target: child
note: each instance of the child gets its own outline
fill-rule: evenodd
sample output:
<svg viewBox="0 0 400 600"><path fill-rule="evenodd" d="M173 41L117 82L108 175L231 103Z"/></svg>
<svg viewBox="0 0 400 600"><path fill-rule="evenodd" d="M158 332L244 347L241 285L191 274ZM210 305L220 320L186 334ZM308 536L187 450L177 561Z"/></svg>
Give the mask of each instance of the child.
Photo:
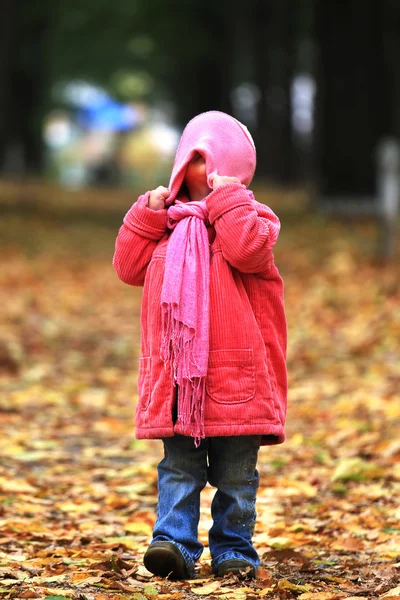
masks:
<svg viewBox="0 0 400 600"><path fill-rule="evenodd" d="M136 434L138 438L162 438L165 455L158 468L159 483L158 514L152 541L144 557L144 564L152 573L177 579L193 578L195 564L204 549L197 536L201 491L208 481L217 488L212 504L213 525L208 535L213 571L218 577L230 573L254 578L260 562L252 541L256 516L255 505L259 479L256 464L259 445L283 443L287 390L286 367L286 324L283 299L283 282L274 263L272 248L279 236L280 222L272 210L256 201L248 188L255 170L256 154L253 140L244 125L223 112L211 111L199 115L190 121L182 134L168 189L162 186L141 196L128 212L117 237L114 266L121 280L131 285L144 286L141 315L141 352L138 383L139 399L136 411Z"/></svg>

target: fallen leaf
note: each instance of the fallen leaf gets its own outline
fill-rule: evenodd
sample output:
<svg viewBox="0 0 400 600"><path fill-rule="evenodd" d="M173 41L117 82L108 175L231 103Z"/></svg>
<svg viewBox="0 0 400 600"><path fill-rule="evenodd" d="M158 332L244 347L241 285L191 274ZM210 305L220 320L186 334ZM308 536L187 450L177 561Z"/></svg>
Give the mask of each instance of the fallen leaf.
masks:
<svg viewBox="0 0 400 600"><path fill-rule="evenodd" d="M207 596L213 593L214 593L221 588L221 581L214 581L201 587L193 587L191 588L191 592L197 595L203 595Z"/></svg>
<svg viewBox="0 0 400 600"><path fill-rule="evenodd" d="M400 586L393 588L381 595L380 598L384 598L389 597L391 598L396 597L400 597Z"/></svg>
<svg viewBox="0 0 400 600"><path fill-rule="evenodd" d="M297 562L301 563L302 567L307 568L310 564L310 560L305 556L301 552L290 549L278 549L264 553L262 557L264 561L268 561L273 559L280 563L284 561L293 560Z"/></svg>
<svg viewBox="0 0 400 600"><path fill-rule="evenodd" d="M268 544L273 548L279 550L290 549L296 546L296 544L294 540L290 538L281 536L279 536L274 538L270 538Z"/></svg>
<svg viewBox="0 0 400 600"><path fill-rule="evenodd" d="M153 527L149 524L145 522L131 522L126 524L124 528L126 532L131 533L143 534L149 536L152 534Z"/></svg>
<svg viewBox="0 0 400 600"><path fill-rule="evenodd" d="M88 576L84 573L78 573L71 575L70 582L78 586L79 587L92 585L101 581L101 576Z"/></svg>
<svg viewBox="0 0 400 600"><path fill-rule="evenodd" d="M278 589L291 592L298 594L305 592L310 591L310 586L308 585L302 585L296 584L286 579L280 579L277 585Z"/></svg>
<svg viewBox="0 0 400 600"><path fill-rule="evenodd" d="M140 309L142 289L121 284L111 266L117 227L132 201L132 190L88 189L71 191L41 182L0 182L0 210L11 198L12 210L1 211L0 236L3 242L0 269L0 369L1 385L0 446L3 457L0 470L0 558L3 595L23 598L59 595L76 600L133 600L135 594L150 598L144 591L150 583L166 600L214 597L229 600L279 597L283 600L308 593L311 600L330 600L383 594L398 584L400 538L399 519L400 470L398 425L400 421L398 347L400 336L400 248L384 268L370 260L369 249L376 245L376 226L366 222L339 223L308 210L305 192L272 190L258 184L256 198L282 215L285 225L276 247L276 261L285 281L285 302L288 319L289 418L285 445L260 447L258 466L260 474L254 541L263 565L246 592L234 576L224 579L220 588L206 596L190 591L213 583L208 542L214 489L208 484L202 492L199 540L206 546L197 567L201 578L191 582L157 578L141 565L157 514L157 465L164 455L160 440L135 440L132 416L138 401L137 384L140 343ZM308 592L280 590L277 583L281 580L310 587ZM92 217L80 218L83 210Z"/></svg>
<svg viewBox="0 0 400 600"><path fill-rule="evenodd" d="M23 480L10 480L4 477L0 477L0 490L7 493L17 494L22 493L32 493L36 492L36 488L27 482Z"/></svg>
<svg viewBox="0 0 400 600"><path fill-rule="evenodd" d="M342 540L335 541L332 545L332 548L336 550L357 551L363 550L365 546L364 542L360 538L349 537Z"/></svg>
<svg viewBox="0 0 400 600"><path fill-rule="evenodd" d="M298 596L298 600L338 600L345 599L346 594L341 592L304 592Z"/></svg>
<svg viewBox="0 0 400 600"><path fill-rule="evenodd" d="M333 473L331 479L332 482L341 481L361 481L367 479L373 479L382 476L382 470L375 465L367 462L358 457L352 457L350 458L344 458L340 460Z"/></svg>

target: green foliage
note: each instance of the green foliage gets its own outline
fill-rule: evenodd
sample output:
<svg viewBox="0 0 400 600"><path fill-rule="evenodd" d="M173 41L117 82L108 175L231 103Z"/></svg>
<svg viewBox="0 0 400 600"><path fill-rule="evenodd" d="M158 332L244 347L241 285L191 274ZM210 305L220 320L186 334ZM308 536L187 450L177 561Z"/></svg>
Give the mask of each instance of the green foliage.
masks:
<svg viewBox="0 0 400 600"><path fill-rule="evenodd" d="M123 99L141 100L161 93L178 67L180 72L190 69L202 54L215 52L215 39L198 17L196 2L191 3L180 1L168 4L159 0L144 3L137 0L119 0L112 5L104 0L85 0L81 2L75 1L58 5L53 11L52 27L49 32L50 58L50 68L53 81L84 78L101 84Z"/></svg>

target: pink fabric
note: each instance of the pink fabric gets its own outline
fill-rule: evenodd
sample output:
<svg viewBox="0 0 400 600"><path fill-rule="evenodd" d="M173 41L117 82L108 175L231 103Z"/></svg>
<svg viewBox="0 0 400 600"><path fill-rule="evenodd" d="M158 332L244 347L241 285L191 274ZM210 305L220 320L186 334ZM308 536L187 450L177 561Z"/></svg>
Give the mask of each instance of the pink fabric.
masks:
<svg viewBox="0 0 400 600"><path fill-rule="evenodd" d="M254 175L256 164L256 153L253 141L247 129L238 121L229 115L218 111L208 111L193 118L185 127L177 150L169 185L170 195L167 202L171 205L178 196L184 179L186 166L196 152L202 154L206 160L206 171L209 187L213 188L209 179L216 174L238 178L242 184L248 187Z"/></svg>
<svg viewBox="0 0 400 600"><path fill-rule="evenodd" d="M178 410L183 422L187 426L194 422L193 435L196 445L204 435L204 414L205 380L207 374L209 317L208 301L209 279L209 248L207 232L204 223L208 215L205 201L194 203L182 202L178 199L188 163L196 152L202 153L206 162L206 174L211 189L211 176L216 173L237 178L247 186L250 182L255 171L256 157L254 144L248 131L241 123L229 115L218 111L209 111L195 117L186 125L178 147L169 185L170 195L168 199L168 227L175 229L168 246L161 301L162 309L162 358L167 363L171 361L174 381L179 389Z"/></svg>
<svg viewBox="0 0 400 600"><path fill-rule="evenodd" d="M171 365L174 383L179 387L179 417L186 426L194 424L192 433L197 447L204 436L204 410L205 388L209 350L209 245L206 225L208 213L205 201L184 203L178 200L168 210L168 227L173 230L167 249L164 278L161 294L162 320L162 335L161 356L165 364Z"/></svg>
<svg viewBox="0 0 400 600"><path fill-rule="evenodd" d="M262 435L264 444L281 443L285 437L284 428L287 402L286 351L286 324L283 295L283 283L275 264L272 250L280 231L279 219L270 208L256 201L248 187L254 173L256 158L254 146L244 127L229 115L211 110L192 119L185 128L176 155L169 186L168 208L155 211L148 208L149 192L140 197L126 214L116 242L114 265L120 279L133 286L144 286L141 310L141 345L136 412L136 435L138 439L167 437L175 435L204 436ZM242 182L220 185L201 202L182 205L182 190L187 164L197 151L205 158L208 183L214 173L238 178ZM176 385L179 386L177 419L173 418L176 401ZM204 205L207 210L207 241L205 234ZM166 360L159 356L162 347ZM209 257L203 264L202 255Z"/></svg>
<svg viewBox="0 0 400 600"><path fill-rule="evenodd" d="M204 432L206 436L263 435L263 444L283 443L285 437L284 427L287 403L286 350L286 323L283 298L283 283L275 264L272 250L279 234L279 219L270 208L255 201L251 192L238 184L228 184L219 187L205 198L208 209L210 249L210 288L209 358L207 371L204 419ZM153 211L148 208L148 193L136 201L125 217L117 238L113 264L120 279L131 286L143 286L141 313L141 342L135 424L135 434L138 439L150 439L168 437L177 434L191 436L194 426L182 423L182 418L173 419L176 394L170 368L166 368L160 356L162 341L162 320L161 295L166 263L166 254L173 235L167 227L167 210Z"/></svg>

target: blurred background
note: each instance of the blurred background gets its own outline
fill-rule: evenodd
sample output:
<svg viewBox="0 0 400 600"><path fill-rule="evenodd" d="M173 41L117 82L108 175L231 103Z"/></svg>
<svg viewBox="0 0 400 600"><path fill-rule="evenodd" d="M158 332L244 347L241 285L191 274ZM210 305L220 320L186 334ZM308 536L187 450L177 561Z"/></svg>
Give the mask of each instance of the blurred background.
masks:
<svg viewBox="0 0 400 600"><path fill-rule="evenodd" d="M67 557L66 569L86 569L73 560L98 552L98 561L111 549L126 548L139 560L148 542L156 504L157 480L156 468L162 444L135 441L133 420L140 345L139 323L141 290L120 283L112 267L115 238L126 212L141 192L168 183L176 145L186 121L202 111L217 109L230 113L247 125L257 145L258 165L252 188L258 201L269 204L283 223L274 254L284 280L288 330L289 405L286 444L259 452L262 483L256 544L261 548L305 548L317 561L335 551L331 565L346 573L340 553L367 552L356 556L353 582L360 580L363 566L399 558L400 429L400 269L399 264L400 0L92 0L0 0L0 521L3 547L21 553L51 575L62 573L58 556ZM201 536L206 544L209 514L206 503ZM337 578L329 584L337 595Z"/></svg>
<svg viewBox="0 0 400 600"><path fill-rule="evenodd" d="M225 110L244 122L252 132L258 151L257 178L285 185L310 185L323 198L369 200L377 194L377 165L382 142L400 138L400 4L395 0L344 0L340 2L311 0L250 0L244 5L233 0L174 0L115 0L112 6L105 0L57 3L50 0L26 1L0 0L0 174L7 177L37 175L71 188L108 184L131 187L152 185L169 175L170 163L183 125L197 113L211 109Z"/></svg>
<svg viewBox="0 0 400 600"><path fill-rule="evenodd" d="M138 320L141 293L122 287L111 267L115 237L124 215L141 192L168 183L176 146L185 123L197 113L213 109L229 112L246 124L254 137L259 159L253 187L258 200L269 204L282 220L282 231L276 249L277 262L287 284L286 298L289 324L289 362L294 397L296 379L316 378L339 360L360 361L353 383L369 370L370 350L390 372L386 379L389 386L400 377L393 362L398 353L399 292L398 239L400 172L400 3L396 0L250 0L244 5L233 0L114 0L82 0L69 2L0 0L0 233L4 246L1 268L5 314L0 347L0 366L6 377L30 373L46 386L64 374L84 368L120 368L129 375L139 347ZM89 319L97 310L100 314L90 344ZM365 342L368 353L354 354L352 343L360 349ZM44 289L61 294L59 302L50 303L53 295Z"/></svg>
<svg viewBox="0 0 400 600"><path fill-rule="evenodd" d="M391 394L400 377L398 368L400 305L398 236L400 173L400 3L396 0L250 0L244 5L233 0L114 0L73 0L69 2L0 0L0 234L4 248L0 270L4 316L1 327L0 371L5 377L5 390L31 389L30 376L47 391L65 381L67 402L81 377L89 389L101 388L101 403L111 392L98 373L116 370L129 399L135 393L139 335L140 293L120 284L111 265L116 234L125 214L140 193L168 182L177 143L187 121L202 111L217 109L230 113L247 125L255 140L259 160L253 186L258 201L269 204L280 216L282 227L275 258L286 283L286 299L289 329L289 365L292 398L303 398L303 383L329 377L338 400L349 384L348 364L354 364L351 386L358 389L372 365L381 369L382 385L378 394Z"/></svg>

